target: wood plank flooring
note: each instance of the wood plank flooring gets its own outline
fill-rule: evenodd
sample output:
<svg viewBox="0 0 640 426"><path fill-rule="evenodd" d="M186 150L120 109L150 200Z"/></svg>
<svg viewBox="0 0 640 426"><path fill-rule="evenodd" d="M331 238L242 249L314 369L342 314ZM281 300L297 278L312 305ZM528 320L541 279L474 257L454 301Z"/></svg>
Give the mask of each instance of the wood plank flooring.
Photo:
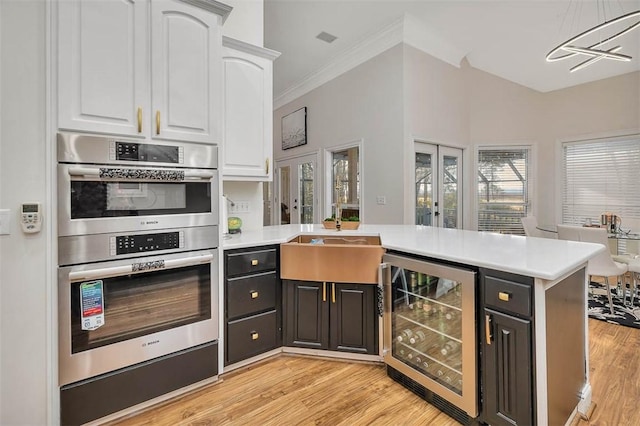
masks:
<svg viewBox="0 0 640 426"><path fill-rule="evenodd" d="M458 423L387 377L383 366L369 363L358 363L298 356L281 355L224 376L222 381L165 403L142 413L111 423L117 425L332 425L457 425ZM640 425L640 330L618 326L595 320L589 320L590 336L591 378L593 400L598 404L589 422L582 420L577 425Z"/></svg>

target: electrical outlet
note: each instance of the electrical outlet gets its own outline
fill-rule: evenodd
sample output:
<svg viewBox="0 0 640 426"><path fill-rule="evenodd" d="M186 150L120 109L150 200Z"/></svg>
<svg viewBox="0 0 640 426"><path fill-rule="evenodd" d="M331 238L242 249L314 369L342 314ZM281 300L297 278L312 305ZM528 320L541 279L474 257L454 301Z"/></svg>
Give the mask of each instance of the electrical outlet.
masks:
<svg viewBox="0 0 640 426"><path fill-rule="evenodd" d="M379 196L381 195L377 196L376 201L378 205L385 205L386 203L386 197L384 196Z"/></svg>
<svg viewBox="0 0 640 426"><path fill-rule="evenodd" d="M232 214L241 213L249 213L250 211L250 202L248 201L235 201L234 204L229 207L229 213L234 213Z"/></svg>
<svg viewBox="0 0 640 426"><path fill-rule="evenodd" d="M9 235L11 232L11 211L8 209L3 209L1 210L0 211L0 235Z"/></svg>

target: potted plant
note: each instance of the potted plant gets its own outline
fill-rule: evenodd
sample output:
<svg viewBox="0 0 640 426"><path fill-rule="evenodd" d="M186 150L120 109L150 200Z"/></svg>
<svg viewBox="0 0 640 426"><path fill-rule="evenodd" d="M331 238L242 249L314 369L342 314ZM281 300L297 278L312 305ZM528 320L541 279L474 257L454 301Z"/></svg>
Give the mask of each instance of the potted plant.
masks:
<svg viewBox="0 0 640 426"><path fill-rule="evenodd" d="M340 224L340 229L349 230L353 230L358 229L360 222L358 216L353 215L349 217L341 219ZM323 224L324 228L329 229L336 229L336 223L335 214L330 217L324 219Z"/></svg>

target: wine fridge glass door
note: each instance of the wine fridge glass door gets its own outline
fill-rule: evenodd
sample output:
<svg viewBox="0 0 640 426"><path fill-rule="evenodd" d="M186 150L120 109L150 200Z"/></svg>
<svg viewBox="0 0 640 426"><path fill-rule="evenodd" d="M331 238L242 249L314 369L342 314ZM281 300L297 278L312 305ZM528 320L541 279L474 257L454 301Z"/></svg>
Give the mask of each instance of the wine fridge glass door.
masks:
<svg viewBox="0 0 640 426"><path fill-rule="evenodd" d="M475 324L475 272L393 255L385 255L385 261L389 266L388 270L385 297L389 298L385 315L385 362L402 373L474 416L477 410L477 354Z"/></svg>

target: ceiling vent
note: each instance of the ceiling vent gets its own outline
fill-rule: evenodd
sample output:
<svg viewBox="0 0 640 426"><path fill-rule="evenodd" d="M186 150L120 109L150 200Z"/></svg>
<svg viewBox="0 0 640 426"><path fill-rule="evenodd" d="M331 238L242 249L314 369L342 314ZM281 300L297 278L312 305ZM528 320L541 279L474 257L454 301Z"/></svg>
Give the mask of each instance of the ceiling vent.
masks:
<svg viewBox="0 0 640 426"><path fill-rule="evenodd" d="M331 43L337 39L337 37L333 35L323 31L316 36L316 38L326 42L329 43Z"/></svg>

